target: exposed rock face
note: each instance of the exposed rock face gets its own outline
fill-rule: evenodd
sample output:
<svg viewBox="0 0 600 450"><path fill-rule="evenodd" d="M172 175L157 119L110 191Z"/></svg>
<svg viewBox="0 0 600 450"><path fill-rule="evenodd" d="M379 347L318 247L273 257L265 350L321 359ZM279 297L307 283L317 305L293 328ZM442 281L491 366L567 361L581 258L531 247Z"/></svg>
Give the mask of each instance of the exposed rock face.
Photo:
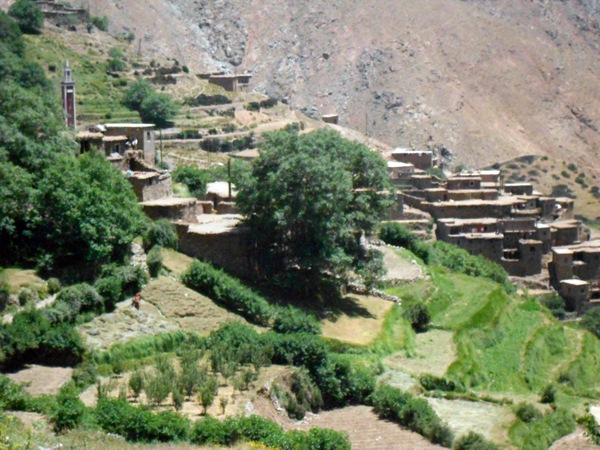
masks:
<svg viewBox="0 0 600 450"><path fill-rule="evenodd" d="M287 100L293 106L315 117L337 111L341 125L353 127L393 146L443 147L455 157L454 162L478 167L525 154L547 155L590 167L590 171L600 176L600 83L600 3L596 0L551 1L547 0L405 0L369 0L365 1L313 0L309 2L277 0L97 0L89 3L92 15L109 15L111 33L133 32L142 42L142 52L149 57L157 53L178 59L196 72L253 70L253 89Z"/></svg>

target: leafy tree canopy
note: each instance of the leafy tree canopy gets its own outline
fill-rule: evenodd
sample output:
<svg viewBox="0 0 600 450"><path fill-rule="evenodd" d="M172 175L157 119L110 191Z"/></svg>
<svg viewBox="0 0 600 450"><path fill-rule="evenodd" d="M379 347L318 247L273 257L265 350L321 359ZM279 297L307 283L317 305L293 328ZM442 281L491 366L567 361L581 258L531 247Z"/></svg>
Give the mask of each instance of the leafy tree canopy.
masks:
<svg viewBox="0 0 600 450"><path fill-rule="evenodd" d="M270 274L281 275L291 272L301 272L305 289L313 290L324 275L334 275L338 282L344 280L349 270L361 268L365 273L365 261L378 261L374 252L366 251L361 242L361 237L372 232L392 204L391 195L392 189L384 160L363 145L345 140L333 131L320 130L309 134L299 135L283 131L269 134L266 138L259 157L253 164L251 173L239 180L237 203L239 210L247 217L246 221L253 231L260 269ZM381 266L377 264L370 271L381 272Z"/></svg>
<svg viewBox="0 0 600 450"><path fill-rule="evenodd" d="M122 102L125 106L138 111L143 121L156 124L159 128L168 126L170 120L178 113L178 107L168 94L161 94L157 93L151 83L144 79L139 79L129 87L124 94Z"/></svg>
<svg viewBox="0 0 600 450"><path fill-rule="evenodd" d="M17 0L11 6L8 11L8 14L16 20L22 32L28 34L40 34L44 24L44 19L43 14L36 2L29 0Z"/></svg>

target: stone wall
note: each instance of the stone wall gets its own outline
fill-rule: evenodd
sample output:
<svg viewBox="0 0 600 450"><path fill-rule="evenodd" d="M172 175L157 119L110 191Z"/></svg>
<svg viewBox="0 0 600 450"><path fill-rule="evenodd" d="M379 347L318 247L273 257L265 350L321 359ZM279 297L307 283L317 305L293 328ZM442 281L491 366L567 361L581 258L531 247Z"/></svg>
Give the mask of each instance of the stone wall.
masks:
<svg viewBox="0 0 600 450"><path fill-rule="evenodd" d="M172 196L172 181L170 173L146 172L143 173L135 173L129 176L128 180L131 184L139 202L143 202L155 200Z"/></svg>
<svg viewBox="0 0 600 450"><path fill-rule="evenodd" d="M212 264L223 269L232 274L244 278L251 278L254 274L250 256L249 234L247 229L243 228L235 228L216 233L200 233L190 230L190 224L175 224L176 231L179 237L178 246L179 251L189 256L210 262Z"/></svg>

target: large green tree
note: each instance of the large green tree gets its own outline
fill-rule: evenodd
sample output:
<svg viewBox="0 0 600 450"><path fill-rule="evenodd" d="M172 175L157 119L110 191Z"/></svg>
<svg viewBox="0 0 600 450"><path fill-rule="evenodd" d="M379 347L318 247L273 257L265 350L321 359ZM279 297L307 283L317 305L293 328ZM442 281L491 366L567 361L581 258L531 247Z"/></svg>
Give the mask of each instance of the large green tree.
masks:
<svg viewBox="0 0 600 450"><path fill-rule="evenodd" d="M381 267L377 264L377 253L366 249L362 241L363 236L372 233L391 205L392 188L385 163L381 157L363 145L345 140L335 132L322 130L300 135L287 132L276 132L267 136L260 150L260 157L253 163L252 172L239 180L237 202L238 208L246 217L246 221L253 231L258 265L263 274L278 277L295 274L306 290L315 290L324 276L343 283L350 270L364 274L381 271Z"/></svg>
<svg viewBox="0 0 600 450"><path fill-rule="evenodd" d="M11 6L8 11L8 14L16 20L23 33L30 34L40 34L44 24L44 19L43 14L36 2L32 0L16 0Z"/></svg>

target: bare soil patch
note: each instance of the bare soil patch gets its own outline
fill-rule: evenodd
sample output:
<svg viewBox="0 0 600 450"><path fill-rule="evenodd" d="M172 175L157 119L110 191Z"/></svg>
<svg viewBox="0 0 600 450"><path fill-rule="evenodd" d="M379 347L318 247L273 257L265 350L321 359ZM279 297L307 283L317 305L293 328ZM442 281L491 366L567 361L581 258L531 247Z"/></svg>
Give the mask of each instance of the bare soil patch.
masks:
<svg viewBox="0 0 600 450"><path fill-rule="evenodd" d="M585 431L579 427L575 432L563 437L555 442L548 450L597 450L598 446L593 445L590 441L585 435Z"/></svg>
<svg viewBox="0 0 600 450"><path fill-rule="evenodd" d="M453 338L453 333L448 331L434 329L426 332L417 334L415 341L415 351L414 356L408 357L405 352L395 354L384 360L384 365L391 371L399 371L411 374L418 375L425 373L431 374L437 376L444 376L447 370L456 358L456 350Z"/></svg>
<svg viewBox="0 0 600 450"><path fill-rule="evenodd" d="M387 270L384 280L391 281L396 280L413 281L421 278L424 276L424 272L415 259L410 260L404 257L400 254L399 250L389 246L381 246L381 247L376 248L383 252L384 264Z"/></svg>
<svg viewBox="0 0 600 450"><path fill-rule="evenodd" d="M46 394L56 394L64 384L71 380L73 368L51 367L36 365L28 365L18 372L5 374L9 379L16 383L24 383L28 385L23 389L32 395L36 396Z"/></svg>
<svg viewBox="0 0 600 450"><path fill-rule="evenodd" d="M130 299L117 304L115 311L95 318L91 321L77 328L84 341L91 349L106 350L116 343L124 343L137 338L175 331L181 328L178 324L165 318L157 307L143 298L139 311L133 308Z"/></svg>
<svg viewBox="0 0 600 450"><path fill-rule="evenodd" d="M476 432L495 442L509 443L508 430L515 418L510 407L483 402L473 402L461 400L450 400L435 398L427 398L427 400L440 418L447 423L457 437L471 431Z"/></svg>
<svg viewBox="0 0 600 450"><path fill-rule="evenodd" d="M374 341L381 332L383 324L386 314L390 311L394 304L392 302L375 297L358 295L354 295L343 298L345 305L341 305L339 312L334 313L329 317L322 321L322 337L334 339L356 345L368 345Z"/></svg>
<svg viewBox="0 0 600 450"><path fill-rule="evenodd" d="M348 433L353 449L358 450L390 450L394 449L411 450L426 450L441 449L442 447L433 444L418 434L404 429L394 423L382 420L367 406L354 406L330 411L325 411L315 415L308 416L304 421L296 423L291 429L309 430L314 427L328 428Z"/></svg>
<svg viewBox="0 0 600 450"><path fill-rule="evenodd" d="M218 328L223 322L232 320L246 322L242 318L217 305L210 299L186 287L178 281L168 277L161 276L145 286L142 291L142 299L159 309L164 317L177 323L182 329L203 335L207 335Z"/></svg>

